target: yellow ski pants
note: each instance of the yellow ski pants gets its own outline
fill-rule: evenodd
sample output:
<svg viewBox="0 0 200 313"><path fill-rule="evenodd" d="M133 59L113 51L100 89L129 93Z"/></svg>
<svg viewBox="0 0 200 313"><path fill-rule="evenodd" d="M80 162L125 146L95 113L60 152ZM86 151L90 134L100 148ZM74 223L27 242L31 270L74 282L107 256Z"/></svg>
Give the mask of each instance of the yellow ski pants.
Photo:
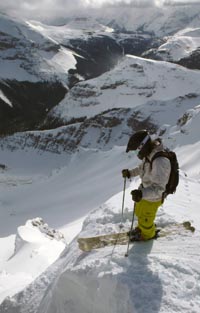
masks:
<svg viewBox="0 0 200 313"><path fill-rule="evenodd" d="M162 202L163 201L152 202L142 199L141 201L136 203L135 208L135 215L137 216L138 220L138 226L140 229L142 233L142 237L146 240L153 238L155 234L155 226L154 222L158 208L161 206Z"/></svg>

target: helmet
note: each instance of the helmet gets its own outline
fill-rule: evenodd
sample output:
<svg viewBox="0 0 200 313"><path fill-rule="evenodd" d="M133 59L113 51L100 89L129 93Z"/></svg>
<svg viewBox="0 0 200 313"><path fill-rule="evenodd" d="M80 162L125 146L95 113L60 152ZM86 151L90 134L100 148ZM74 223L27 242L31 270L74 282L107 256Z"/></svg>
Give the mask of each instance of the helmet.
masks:
<svg viewBox="0 0 200 313"><path fill-rule="evenodd" d="M126 152L132 151L139 150L137 155L138 157L138 158L142 159L147 156L151 151L151 146L152 148L151 142L152 144L151 138L147 130L141 130L137 132L130 137L127 147Z"/></svg>

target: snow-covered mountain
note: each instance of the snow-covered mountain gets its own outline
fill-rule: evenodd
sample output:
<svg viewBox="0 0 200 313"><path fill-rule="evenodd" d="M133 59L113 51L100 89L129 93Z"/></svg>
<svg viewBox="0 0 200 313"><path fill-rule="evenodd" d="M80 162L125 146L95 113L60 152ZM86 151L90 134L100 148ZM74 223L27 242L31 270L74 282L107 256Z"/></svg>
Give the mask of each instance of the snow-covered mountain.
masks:
<svg viewBox="0 0 200 313"><path fill-rule="evenodd" d="M80 147L107 150L116 145L125 145L130 135L137 129L146 128L150 129L151 133L159 132L159 128L166 124L173 126L187 109L191 109L200 103L199 84L200 72L187 69L181 66L169 63L143 59L143 58L128 55L112 70L94 79L79 83L71 89L63 100L48 114L45 125L51 124L66 125L52 130L32 132L18 133L1 141L2 148L7 146L11 149L34 147L38 149L54 152L59 152L66 151L70 152L77 151Z"/></svg>
<svg viewBox="0 0 200 313"><path fill-rule="evenodd" d="M17 130L32 129L38 127L42 117L45 116L46 112L62 99L66 92L68 83L68 69L75 68L76 62L72 52L68 49L62 47L57 43L46 37L32 30L27 23L14 19L0 13L0 70L0 120L1 124L0 129L1 134L13 132Z"/></svg>
<svg viewBox="0 0 200 313"><path fill-rule="evenodd" d="M0 14L1 32L0 66L3 74L0 83L0 117L5 129L13 132L17 115L24 131L0 137L0 313L54 313L147 312L198 313L200 300L199 291L200 272L198 267L200 254L199 235L200 231L199 196L200 170L199 156L200 147L199 134L200 102L198 56L200 20L197 5L142 8L108 8L103 18L95 11L92 17L80 17L67 18L64 25L49 25L36 21L22 21ZM121 175L121 168L132 168L139 162L134 155L124 153L128 138L136 129L147 128L154 137L160 135L166 145L176 151L180 165L180 183L175 195L169 196L159 211L156 222L161 227L189 219L196 228L195 233L175 233L148 243L131 245L129 257L125 259L126 246L116 246L85 253L78 249L77 237L116 232L122 220L122 195L123 181ZM123 221L125 230L130 228L133 204L129 192L138 186L139 180L127 181ZM23 125L28 113L32 116L34 108L37 113L33 124ZM30 100L31 106L24 109ZM14 111L18 104L20 110ZM21 118L22 111L27 113Z"/></svg>
<svg viewBox="0 0 200 313"><path fill-rule="evenodd" d="M125 108L123 109L133 108L136 112L142 106L146 105L151 106L155 109L153 104L157 102L172 102L179 97L181 98L191 93L198 96L199 88L199 72L188 70L180 66L165 62L157 62L129 55L126 55L123 60L112 70L95 79L80 83L74 86L58 106L53 109L51 114L55 117L62 119L68 122L74 118L94 117L104 111L110 111L114 109ZM151 114L151 108L148 113Z"/></svg>
<svg viewBox="0 0 200 313"><path fill-rule="evenodd" d="M28 22L20 21L2 14L0 15L1 39L1 54L0 52L1 79L6 80L7 79L12 80L36 82L37 81L52 79L63 80L67 81L68 72L69 68L75 68L76 61L71 51L62 47L55 41L48 37L43 36L41 33L34 31Z"/></svg>
<svg viewBox="0 0 200 313"><path fill-rule="evenodd" d="M107 9L103 18L99 14L98 10L93 12L93 17L88 15L68 17L63 25L47 25L41 22L30 20L22 21L0 13L0 66L1 70L0 77L0 120L1 124L0 129L1 134L6 134L24 130L40 129L49 110L61 101L69 88L73 87L78 81L98 76L114 67L125 54L130 54L177 62L189 68L199 68L198 62L199 54L198 48L199 38L198 24L199 20L198 5L174 7L169 6L144 8L118 8ZM45 127L56 127L55 123L45 124Z"/></svg>

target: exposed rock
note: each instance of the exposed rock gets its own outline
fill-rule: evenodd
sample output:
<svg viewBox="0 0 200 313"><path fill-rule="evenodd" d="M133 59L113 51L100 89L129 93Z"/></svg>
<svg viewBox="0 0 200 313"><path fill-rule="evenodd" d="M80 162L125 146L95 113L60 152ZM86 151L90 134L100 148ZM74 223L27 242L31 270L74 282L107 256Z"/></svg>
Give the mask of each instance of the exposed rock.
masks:
<svg viewBox="0 0 200 313"><path fill-rule="evenodd" d="M7 81L0 81L0 89L3 93L5 97L9 100L10 105L4 100L0 96L0 135L5 135L19 131L24 131L29 130L38 129L40 124L44 119L50 109L56 105L62 100L65 95L67 91L65 87L59 82L38 82L34 83L30 82L20 82L15 80L13 81L5 80Z"/></svg>
<svg viewBox="0 0 200 313"><path fill-rule="evenodd" d="M192 69L196 69L200 70L200 48L198 48L198 49L191 53L191 55L185 58L183 58L179 61L177 63L185 67Z"/></svg>

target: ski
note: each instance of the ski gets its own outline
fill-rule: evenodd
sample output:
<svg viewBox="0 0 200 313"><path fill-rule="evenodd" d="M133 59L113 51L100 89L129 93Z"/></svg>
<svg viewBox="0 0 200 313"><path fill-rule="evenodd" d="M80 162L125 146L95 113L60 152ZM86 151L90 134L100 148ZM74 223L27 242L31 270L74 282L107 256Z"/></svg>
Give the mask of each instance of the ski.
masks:
<svg viewBox="0 0 200 313"><path fill-rule="evenodd" d="M77 239L80 250L85 251L90 251L94 249L97 249L102 248L108 246L121 245L125 245L127 244L129 239L127 230L126 232L121 232L90 237L80 237ZM182 223L175 223L159 228L158 229L158 236L154 240L160 237L164 237L170 235L177 234L181 234L186 231L190 232L194 232L195 228L193 227L189 221L186 221Z"/></svg>

